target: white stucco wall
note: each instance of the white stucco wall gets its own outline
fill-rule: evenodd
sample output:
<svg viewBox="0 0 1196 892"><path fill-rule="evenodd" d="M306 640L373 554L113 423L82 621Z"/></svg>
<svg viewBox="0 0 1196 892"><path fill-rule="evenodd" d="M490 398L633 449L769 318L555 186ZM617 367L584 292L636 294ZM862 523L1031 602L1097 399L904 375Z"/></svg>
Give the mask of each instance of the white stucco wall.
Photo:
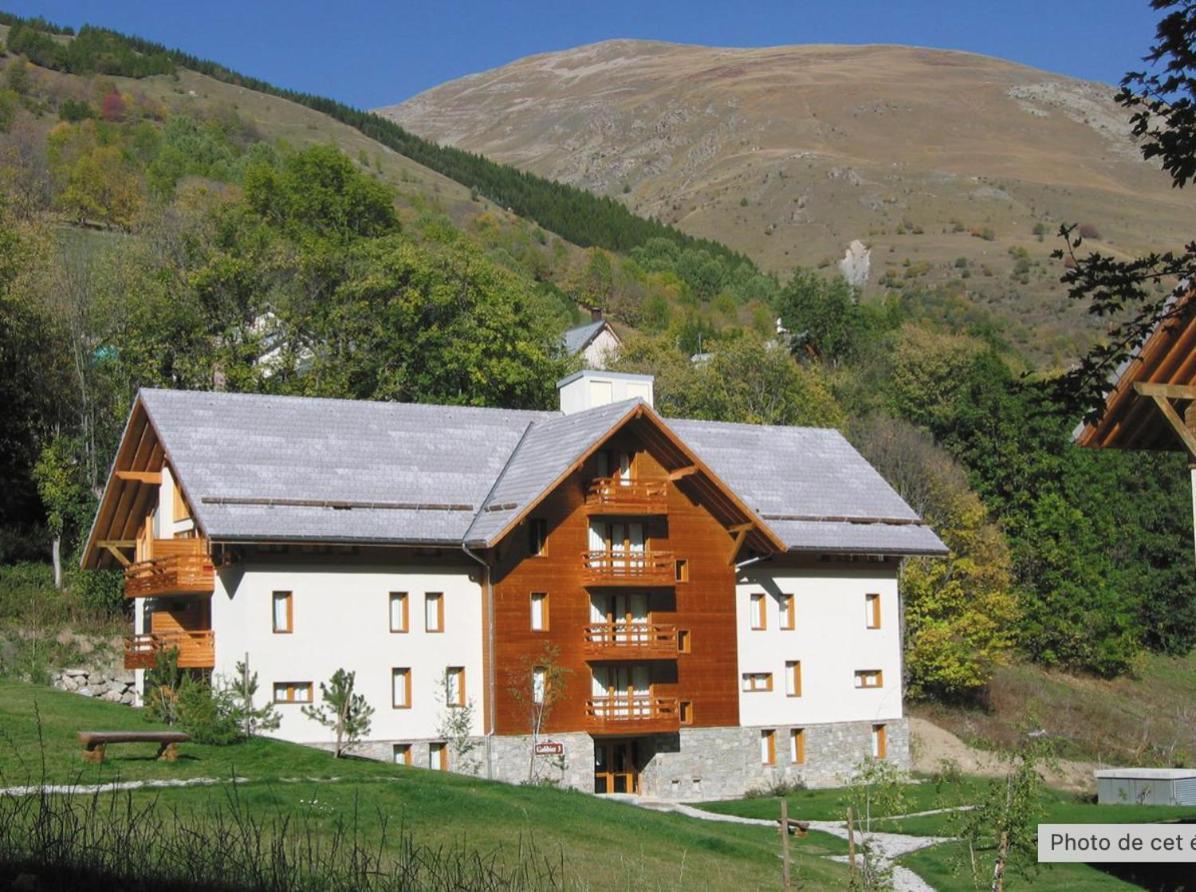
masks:
<svg viewBox="0 0 1196 892"><path fill-rule="evenodd" d="M612 332L604 328L598 334L584 350L585 365L589 368L598 369L605 369L608 363L616 358L620 342Z"/></svg>
<svg viewBox="0 0 1196 892"><path fill-rule="evenodd" d="M898 596L896 570L879 566L856 569L787 569L763 567L746 568L736 587L741 726L788 726L831 722L880 721L902 717L901 661ZM772 672L774 688L769 692L743 692L742 674L748 672ZM766 594L767 628L761 631L751 629L750 594L761 592ZM795 595L796 622L794 630L781 630L778 598L782 593ZM799 698L786 695L785 663L791 660L801 660L802 689ZM865 597L869 592L881 595L881 628L867 629ZM855 689L856 670L883 670L882 689Z"/></svg>
<svg viewBox="0 0 1196 892"><path fill-rule="evenodd" d="M339 667L356 672L356 688L375 709L369 740L417 740L435 738L443 711L443 673L448 666L465 667L466 698L474 704L474 734L480 734L483 711L482 636L482 587L469 579L470 570L416 565L400 567L323 564L272 564L248 562L220 570L212 600L212 626L215 632L216 672L231 678L237 661L249 656L249 667L259 675L258 698L271 699L275 682L312 682L314 701L320 702L319 688ZM302 715L300 704L279 704L282 724L274 736L301 742L328 742L333 734ZM293 592L293 632L273 633L271 596L276 590ZM391 672L396 666L412 669L412 706L404 710L392 707ZM409 593L409 632L390 632L389 593ZM424 593L444 593L444 632L425 632Z"/></svg>

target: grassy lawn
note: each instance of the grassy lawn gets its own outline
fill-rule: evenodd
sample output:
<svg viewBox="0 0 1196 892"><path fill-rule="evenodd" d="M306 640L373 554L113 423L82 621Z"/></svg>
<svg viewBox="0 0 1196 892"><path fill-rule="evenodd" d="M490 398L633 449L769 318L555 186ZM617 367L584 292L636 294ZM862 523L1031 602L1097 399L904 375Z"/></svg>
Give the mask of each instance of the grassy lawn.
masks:
<svg viewBox="0 0 1196 892"><path fill-rule="evenodd" d="M1036 892L1126 892L1130 890L1142 890L1142 886L1124 881L1084 864L1046 864L1030 879L1007 874L1005 888L1009 892L1032 889ZM958 843L946 843L927 848L901 858L898 863L911 869L937 889L943 890L972 888L966 868L956 873L955 864L965 864L967 857L966 847ZM978 859L981 877L991 878L992 858L988 853L982 853ZM988 888L987 883L980 888Z"/></svg>
<svg viewBox="0 0 1196 892"><path fill-rule="evenodd" d="M44 758L47 779L88 783L117 780L242 776L248 783L207 788L159 789L123 795L135 803L202 817L236 797L264 824L301 819L319 835L331 838L339 823L353 825L368 839L378 839L385 821L390 843L400 826L420 842L441 846L460 845L501 858L532 841L541 857L562 862L571 886L599 889L663 888L775 889L779 874L779 843L776 833L766 828L703 821L650 811L573 792L500 784L364 760L334 760L328 753L264 739L226 747L182 746L183 758L174 763L155 762L153 744L110 747L108 762L99 766L82 763L76 730L152 729L135 710L30 685L6 682L0 684L0 770L7 785L38 779ZM845 889L846 868L821 857L846 851L843 843L832 836L816 833L794 843L795 856L807 889Z"/></svg>

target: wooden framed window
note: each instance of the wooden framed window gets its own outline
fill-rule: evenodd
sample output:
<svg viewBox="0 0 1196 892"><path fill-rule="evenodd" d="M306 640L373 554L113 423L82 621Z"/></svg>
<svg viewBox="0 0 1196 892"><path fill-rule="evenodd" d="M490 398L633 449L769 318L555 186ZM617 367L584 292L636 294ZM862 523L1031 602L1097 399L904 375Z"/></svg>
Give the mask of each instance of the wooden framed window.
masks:
<svg viewBox="0 0 1196 892"><path fill-rule="evenodd" d="M408 593L404 592L391 592L389 596L389 624L391 633L408 633L410 628L409 603Z"/></svg>
<svg viewBox="0 0 1196 892"><path fill-rule="evenodd" d="M860 670L855 672L855 687L858 689L879 688L883 687L883 674L882 670Z"/></svg>
<svg viewBox="0 0 1196 892"><path fill-rule="evenodd" d="M691 700L683 700L679 702L679 716L680 724L685 725L693 725L693 705Z"/></svg>
<svg viewBox="0 0 1196 892"><path fill-rule="evenodd" d="M803 728L794 728L790 730L789 740L790 744L790 761L794 764L804 764L806 760L805 747L805 733Z"/></svg>
<svg viewBox="0 0 1196 892"><path fill-rule="evenodd" d="M532 675L532 689L533 703L538 704L544 704L547 681L547 670L543 667L534 667Z"/></svg>
<svg viewBox="0 0 1196 892"><path fill-rule="evenodd" d="M689 630L681 629L677 633L677 638L678 652L687 654L691 652L691 635Z"/></svg>
<svg viewBox="0 0 1196 892"><path fill-rule="evenodd" d="M549 627L549 595L545 592L533 592L530 596L531 628L534 631L547 631Z"/></svg>
<svg viewBox="0 0 1196 892"><path fill-rule="evenodd" d="M407 743L401 743L393 745L393 763L409 766L413 765L413 756L411 744Z"/></svg>
<svg viewBox="0 0 1196 892"><path fill-rule="evenodd" d="M546 552L546 543L548 528L547 518L529 518L527 523L529 539L529 556L544 556Z"/></svg>
<svg viewBox="0 0 1196 892"><path fill-rule="evenodd" d="M292 592L286 591L275 591L272 595L272 627L275 634L293 633L293 599Z"/></svg>
<svg viewBox="0 0 1196 892"><path fill-rule="evenodd" d="M795 630L796 626L795 605L795 596L791 594L785 594L781 596L779 604L779 627L783 630Z"/></svg>
<svg viewBox="0 0 1196 892"><path fill-rule="evenodd" d="M313 687L312 682L276 682L273 686L273 702L281 704L295 703L310 704L313 700Z"/></svg>
<svg viewBox="0 0 1196 892"><path fill-rule="evenodd" d="M767 607L765 594L761 593L754 593L750 595L749 614L752 630L765 630L767 627Z"/></svg>
<svg viewBox="0 0 1196 892"><path fill-rule="evenodd" d="M679 559L675 561L675 581L680 582L685 582L689 581L689 565L687 559Z"/></svg>
<svg viewBox="0 0 1196 892"><path fill-rule="evenodd" d="M444 600L443 593L425 593L425 632L439 633L444 631Z"/></svg>
<svg viewBox="0 0 1196 892"><path fill-rule="evenodd" d="M786 661L786 695L789 697L800 697L802 693L801 661Z"/></svg>
<svg viewBox="0 0 1196 892"><path fill-rule="evenodd" d="M887 739L886 726L883 724L874 724L872 727L872 754L875 759L885 759L887 755Z"/></svg>
<svg viewBox="0 0 1196 892"><path fill-rule="evenodd" d="M763 692L772 691L773 687L773 678L772 673L744 673L742 677L742 690L745 692Z"/></svg>
<svg viewBox="0 0 1196 892"><path fill-rule="evenodd" d="M428 768L432 770L444 771L448 771L448 753L446 744L443 742L433 742L429 744Z"/></svg>
<svg viewBox="0 0 1196 892"><path fill-rule="evenodd" d="M396 709L410 708L412 704L412 676L411 669L406 667L392 668L392 707Z"/></svg>
<svg viewBox="0 0 1196 892"><path fill-rule="evenodd" d="M876 593L870 593L865 595L866 619L866 628L871 629L877 629L881 628L881 608L880 595Z"/></svg>
<svg viewBox="0 0 1196 892"><path fill-rule="evenodd" d="M776 761L776 731L772 729L761 730L760 737L761 763L765 765L775 765Z"/></svg>
<svg viewBox="0 0 1196 892"><path fill-rule="evenodd" d="M464 707L466 703L465 672L464 667L447 667L445 674L445 702L448 707Z"/></svg>

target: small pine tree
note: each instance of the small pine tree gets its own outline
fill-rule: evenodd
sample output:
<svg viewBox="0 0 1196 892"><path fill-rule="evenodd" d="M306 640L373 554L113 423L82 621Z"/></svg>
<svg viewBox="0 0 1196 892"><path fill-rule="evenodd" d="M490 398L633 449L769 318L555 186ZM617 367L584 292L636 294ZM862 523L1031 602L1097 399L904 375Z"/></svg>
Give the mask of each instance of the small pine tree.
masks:
<svg viewBox="0 0 1196 892"><path fill-rule="evenodd" d="M338 668L331 678L329 684L320 683L320 692L323 703L319 706L304 706L302 710L304 715L335 731L335 757L340 758L369 732L374 708L367 703L364 696L354 692L355 673Z"/></svg>
<svg viewBox="0 0 1196 892"><path fill-rule="evenodd" d="M267 700L263 706L255 706L255 696L259 686L257 672L250 673L247 661L238 661L235 666L235 675L227 689L230 705L230 713L240 729L240 733L246 738L256 737L260 732L276 730L280 724L281 718L272 702Z"/></svg>

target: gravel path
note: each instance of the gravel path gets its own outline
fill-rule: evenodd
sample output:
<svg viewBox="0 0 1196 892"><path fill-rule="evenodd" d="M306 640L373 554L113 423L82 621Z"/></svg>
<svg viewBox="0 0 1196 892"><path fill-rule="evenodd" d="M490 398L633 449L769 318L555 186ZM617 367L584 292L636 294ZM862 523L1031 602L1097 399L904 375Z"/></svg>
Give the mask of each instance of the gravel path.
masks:
<svg viewBox="0 0 1196 892"><path fill-rule="evenodd" d="M892 833L872 833L870 840L881 864L892 868L894 892L935 892L934 888L911 870L893 863L895 859L915 851L950 841L951 837L916 836ZM689 805L628 797L626 801L651 810L676 813L700 820L762 826L777 829L777 821L714 813ZM809 821L810 828L844 839L848 838L844 821ZM898 816L894 818L916 817L970 809L975 806L961 806L954 808L938 809ZM847 856L832 856L830 860L847 863Z"/></svg>

